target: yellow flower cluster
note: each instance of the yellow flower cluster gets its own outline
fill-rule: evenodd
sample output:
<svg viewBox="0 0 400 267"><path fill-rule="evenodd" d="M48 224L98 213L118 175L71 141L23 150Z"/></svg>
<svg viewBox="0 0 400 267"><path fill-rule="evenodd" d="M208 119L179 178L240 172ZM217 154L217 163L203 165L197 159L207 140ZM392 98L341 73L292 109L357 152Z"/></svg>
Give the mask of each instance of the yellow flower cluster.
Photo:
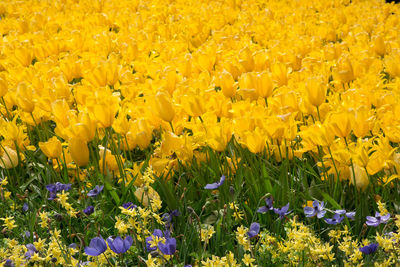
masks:
<svg viewBox="0 0 400 267"><path fill-rule="evenodd" d="M307 152L314 156L325 169L324 178L331 174L365 189L371 180L369 176L379 173L379 179L371 181L378 184L387 183L399 177L400 155L396 148L400 139L400 69L397 63L400 59L399 7L380 0L364 1L335 0L331 1L285 1L237 0L177 1L145 0L140 1L84 0L58 0L50 2L29 0L25 1L5 1L0 4L0 97L1 131L0 168L16 167L24 158L21 152L39 147L48 158L87 167L90 153L88 143L106 135L111 139L107 146L100 148L99 170L113 172L126 178L121 151L144 150L150 145L154 135L161 136L149 162L157 175L166 175L181 162L189 162L194 158L201 160L205 158L198 148L208 146L217 151L223 151L233 136L239 144L254 153L264 153L277 161L299 157ZM33 148L27 133L37 126L42 127L48 120L55 123L54 133L38 131L39 145Z"/></svg>

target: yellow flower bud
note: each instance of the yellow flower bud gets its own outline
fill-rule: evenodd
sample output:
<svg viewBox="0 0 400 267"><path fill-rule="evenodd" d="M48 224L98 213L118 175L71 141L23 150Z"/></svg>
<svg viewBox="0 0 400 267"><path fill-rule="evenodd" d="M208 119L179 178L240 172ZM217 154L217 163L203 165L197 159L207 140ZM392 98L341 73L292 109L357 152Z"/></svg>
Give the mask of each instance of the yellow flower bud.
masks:
<svg viewBox="0 0 400 267"><path fill-rule="evenodd" d="M229 98L234 96L236 93L236 89L235 82L232 75L228 71L224 70L219 74L218 78L220 87L221 87L222 92L225 96Z"/></svg>
<svg viewBox="0 0 400 267"><path fill-rule="evenodd" d="M159 117L165 121L170 122L172 121L175 115L175 113L173 105L170 98L166 93L162 92L158 92L155 97L155 101L157 113L158 113Z"/></svg>
<svg viewBox="0 0 400 267"><path fill-rule="evenodd" d="M7 146L6 145L3 149L1 158L0 159L0 167L3 168L8 169L16 167L18 164L18 156L17 152L13 149Z"/></svg>
<svg viewBox="0 0 400 267"><path fill-rule="evenodd" d="M69 139L69 148L71 156L74 162L79 166L84 166L88 164L89 160L89 150L86 142L80 138L78 137L73 137Z"/></svg>
<svg viewBox="0 0 400 267"><path fill-rule="evenodd" d="M314 77L309 79L306 83L306 87L307 95L309 101L312 105L317 107L321 105L325 100L326 96L326 91L327 89L320 79Z"/></svg>

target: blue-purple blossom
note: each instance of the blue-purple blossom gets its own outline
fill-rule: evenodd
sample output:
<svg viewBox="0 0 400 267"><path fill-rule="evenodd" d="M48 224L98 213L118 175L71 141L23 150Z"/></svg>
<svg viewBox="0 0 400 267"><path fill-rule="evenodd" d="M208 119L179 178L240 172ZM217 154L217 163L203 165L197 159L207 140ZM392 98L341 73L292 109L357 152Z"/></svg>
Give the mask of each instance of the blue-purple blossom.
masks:
<svg viewBox="0 0 400 267"><path fill-rule="evenodd" d="M353 212L346 212L346 210L337 210L336 209L335 214L344 215L351 220L354 220L355 218L355 214L354 210Z"/></svg>
<svg viewBox="0 0 400 267"><path fill-rule="evenodd" d="M29 206L28 203L25 202L23 205L22 210L23 212L27 212L29 210Z"/></svg>
<svg viewBox="0 0 400 267"><path fill-rule="evenodd" d="M15 265L12 261L11 259L6 259L3 266L6 267L14 267Z"/></svg>
<svg viewBox="0 0 400 267"><path fill-rule="evenodd" d="M326 223L333 225L336 225L342 222L344 218L344 216L339 215L341 214L335 213L332 218L328 218L324 219Z"/></svg>
<svg viewBox="0 0 400 267"><path fill-rule="evenodd" d="M55 182L57 183L51 184L46 185L46 188L49 192L49 196L48 200L54 200L57 196L57 192L62 191L69 191L71 188L71 184L63 184L59 182Z"/></svg>
<svg viewBox="0 0 400 267"><path fill-rule="evenodd" d="M161 252L165 255L171 255L175 254L176 248L176 239L174 238L167 238L165 242L166 243L160 242L158 243L158 247Z"/></svg>
<svg viewBox="0 0 400 267"><path fill-rule="evenodd" d="M390 213L388 213L382 216L379 212L376 212L375 215L375 217L369 216L366 217L367 220L366 223L369 227L370 226L376 227L381 224L386 224L390 218Z"/></svg>
<svg viewBox="0 0 400 267"><path fill-rule="evenodd" d="M287 215L291 213L292 212L287 210L289 210L289 202L288 204L279 209L280 208L274 208L274 212L279 215L280 219L282 219Z"/></svg>
<svg viewBox="0 0 400 267"><path fill-rule="evenodd" d="M33 244L30 243L26 245L26 248L29 250L25 253L25 257L28 259L30 259L34 254L35 252L36 254L37 250Z"/></svg>
<svg viewBox="0 0 400 267"><path fill-rule="evenodd" d="M253 237L257 236L260 230L260 224L256 222L253 222L250 226L250 228L248 232L247 231L247 236L248 234L249 238L253 238Z"/></svg>
<svg viewBox="0 0 400 267"><path fill-rule="evenodd" d="M266 206L263 206L258 209L257 212L262 213L264 213L268 211L273 210L273 198L271 197L265 199Z"/></svg>
<svg viewBox="0 0 400 267"><path fill-rule="evenodd" d="M104 186L105 185L98 186L100 185L96 185L94 189L90 190L88 194L86 195L90 197L94 197L96 196L103 190Z"/></svg>
<svg viewBox="0 0 400 267"><path fill-rule="evenodd" d="M311 207L307 207L309 206L304 207L304 212L307 218L308 217L312 217L316 215L319 219L324 217L326 213L325 206L324 202L319 203L316 199L314 202L313 200L313 206Z"/></svg>
<svg viewBox="0 0 400 267"><path fill-rule="evenodd" d="M83 211L86 215L89 215L93 213L94 211L94 207L90 205L91 206L86 207Z"/></svg>
<svg viewBox="0 0 400 267"><path fill-rule="evenodd" d="M378 247L379 247L378 243L372 243L368 245L363 247L359 248L359 252L360 251L365 254L366 254L366 255L375 253Z"/></svg>
<svg viewBox="0 0 400 267"><path fill-rule="evenodd" d="M132 210L136 208L137 206L132 203L133 202L128 202L123 204L122 203L122 207L126 209Z"/></svg>
<svg viewBox="0 0 400 267"><path fill-rule="evenodd" d="M225 176L223 175L222 175L219 182L213 183L211 184L207 184L204 188L205 189L213 190L218 188L223 184L225 180Z"/></svg>
<svg viewBox="0 0 400 267"><path fill-rule="evenodd" d="M129 250L133 242L133 238L132 237L128 235L125 239L123 239L120 237L119 236L115 238L111 237L107 238L107 241L108 245L112 251L118 254L120 254L124 253Z"/></svg>
<svg viewBox="0 0 400 267"><path fill-rule="evenodd" d="M164 213L162 216L162 220L168 223L170 223L171 222L173 217L177 217L181 215L180 214L179 210L175 209L177 210L174 210L169 213Z"/></svg>
<svg viewBox="0 0 400 267"><path fill-rule="evenodd" d="M154 240L153 239L154 237L158 237L160 238L164 236L163 232L159 229L155 229L153 232L153 234L145 239L146 241L146 247L147 251L152 251L156 250L156 247L151 247L151 246L150 242Z"/></svg>
<svg viewBox="0 0 400 267"><path fill-rule="evenodd" d="M103 253L107 250L107 245L105 241L102 237L94 237L90 242L89 246L84 248L85 253L90 256L98 256Z"/></svg>

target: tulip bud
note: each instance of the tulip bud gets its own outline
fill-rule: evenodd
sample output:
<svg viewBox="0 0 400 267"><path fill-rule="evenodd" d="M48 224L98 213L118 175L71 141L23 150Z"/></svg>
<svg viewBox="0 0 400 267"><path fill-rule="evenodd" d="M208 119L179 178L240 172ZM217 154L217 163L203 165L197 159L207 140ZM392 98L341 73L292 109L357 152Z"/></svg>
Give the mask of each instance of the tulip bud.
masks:
<svg viewBox="0 0 400 267"><path fill-rule="evenodd" d="M39 146L42 151L48 158L53 159L60 157L60 156L62 152L62 147L61 143L56 136L54 136L51 138L46 142L39 142Z"/></svg>
<svg viewBox="0 0 400 267"><path fill-rule="evenodd" d="M17 104L19 108L20 108L24 111L30 113L33 111L35 106L32 100L33 100L32 97L33 91L32 93L32 88L27 85L27 84L23 82L24 83L20 83L17 87L16 95L18 96L17 100Z"/></svg>
<svg viewBox="0 0 400 267"><path fill-rule="evenodd" d="M320 79L314 77L309 79L306 83L306 87L307 95L309 101L313 106L317 107L321 105L325 100L326 96L326 87L322 82Z"/></svg>
<svg viewBox="0 0 400 267"><path fill-rule="evenodd" d="M82 138L77 137L73 137L69 139L69 148L71 156L74 162L79 166L84 166L88 164L89 160L89 150L86 142L81 139Z"/></svg>
<svg viewBox="0 0 400 267"><path fill-rule="evenodd" d="M224 70L219 74L218 78L220 86L223 94L228 98L233 97L236 93L236 89L235 82L232 75L228 72L228 71Z"/></svg>
<svg viewBox="0 0 400 267"><path fill-rule="evenodd" d="M350 179L350 184L354 184L355 182L355 186L360 190L360 188L363 192L367 187L369 183L369 181L367 173L365 169L355 164L353 164L353 169L352 168L351 166L349 167L351 176ZM353 175L353 170L354 168L354 173Z"/></svg>
<svg viewBox="0 0 400 267"><path fill-rule="evenodd" d="M258 95L263 98L267 98L271 96L272 95L273 87L273 81L269 73L267 72L262 72L256 76L257 80L256 86L256 90Z"/></svg>
<svg viewBox="0 0 400 267"><path fill-rule="evenodd" d="M18 156L17 152L13 149L7 146L6 145L3 149L1 158L0 159L0 167L3 168L8 169L13 168L17 166L19 161L18 160Z"/></svg>
<svg viewBox="0 0 400 267"><path fill-rule="evenodd" d="M4 96L8 91L8 85L6 79L5 80L4 76L0 76L0 98Z"/></svg>
<svg viewBox="0 0 400 267"><path fill-rule="evenodd" d="M173 105L170 98L166 93L162 92L158 92L155 97L155 99L156 109L160 118L168 122L172 121L175 115L175 113Z"/></svg>

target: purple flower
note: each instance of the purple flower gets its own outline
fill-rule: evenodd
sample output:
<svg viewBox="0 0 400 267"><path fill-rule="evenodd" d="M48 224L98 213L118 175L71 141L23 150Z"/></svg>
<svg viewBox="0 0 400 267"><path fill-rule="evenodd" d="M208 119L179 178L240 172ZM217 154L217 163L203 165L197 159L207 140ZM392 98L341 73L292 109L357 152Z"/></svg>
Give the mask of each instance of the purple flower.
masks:
<svg viewBox="0 0 400 267"><path fill-rule="evenodd" d="M223 184L225 180L225 176L223 175L222 175L219 182L213 183L211 184L207 184L204 188L205 189L213 190L218 188Z"/></svg>
<svg viewBox="0 0 400 267"><path fill-rule="evenodd" d="M325 206L324 202L319 203L316 199L314 202L313 200L313 207L304 207L304 212L307 218L308 217L312 217L316 215L319 219L324 217L326 213Z"/></svg>
<svg viewBox="0 0 400 267"><path fill-rule="evenodd" d="M71 184L63 184L59 182L58 182L54 184L50 184L46 185L46 188L49 192L49 196L48 200L54 200L57 196L56 197L57 192L62 191L69 191L71 188Z"/></svg>
<svg viewBox="0 0 400 267"><path fill-rule="evenodd" d="M156 250L156 247L151 247L151 246L150 242L154 240L153 239L154 237L158 237L160 238L164 236L161 230L159 229L155 229L152 235L146 238L146 248L148 251L152 251Z"/></svg>
<svg viewBox="0 0 400 267"><path fill-rule="evenodd" d="M257 211L259 213L264 213L270 210L273 210L273 198L271 197L265 199L266 206L264 206L260 207Z"/></svg>
<svg viewBox="0 0 400 267"><path fill-rule="evenodd" d="M90 197L94 197L96 196L103 190L104 186L105 185L98 186L100 185L96 185L94 189L90 190L88 194L86 195Z"/></svg>
<svg viewBox="0 0 400 267"><path fill-rule="evenodd" d="M366 223L369 227L370 226L376 227L381 224L386 224L390 218L390 213L386 213L388 214L382 216L379 212L376 212L375 215L375 217L369 216L366 217L367 220Z"/></svg>
<svg viewBox="0 0 400 267"><path fill-rule="evenodd" d="M11 259L6 259L3 266L6 267L14 267L15 265L12 261Z"/></svg>
<svg viewBox="0 0 400 267"><path fill-rule="evenodd" d="M128 202L123 204L122 203L122 207L126 209L132 210L136 208L137 206L132 203L133 202Z"/></svg>
<svg viewBox="0 0 400 267"><path fill-rule="evenodd" d="M132 237L128 235L125 239L123 239L120 237L119 236L115 238L111 237L107 238L107 242L109 246L112 251L118 254L125 253L131 246L133 242L133 241Z"/></svg>
<svg viewBox="0 0 400 267"><path fill-rule="evenodd" d="M169 213L164 213L162 216L163 221L168 222L166 223L170 223L171 222L173 217L177 217L181 215L180 214L179 210L175 209L177 210L174 210Z"/></svg>
<svg viewBox="0 0 400 267"><path fill-rule="evenodd" d="M22 210L23 212L27 212L29 210L29 206L28 203L25 202L23 205Z"/></svg>
<svg viewBox="0 0 400 267"><path fill-rule="evenodd" d="M174 238L167 238L165 242L166 243L159 242L158 245L159 250L165 255L172 255L175 253L176 249L176 239Z"/></svg>
<svg viewBox="0 0 400 267"><path fill-rule="evenodd" d="M102 237L94 237L90 242L89 247L85 247L84 250L87 255L92 256L98 256L103 253L107 250L107 245L105 241Z"/></svg>
<svg viewBox="0 0 400 267"><path fill-rule="evenodd" d="M377 249L379 245L377 244L379 243L372 243L368 245L360 248L359 249L361 252L367 255L369 254L373 254Z"/></svg>
<svg viewBox="0 0 400 267"><path fill-rule="evenodd" d="M336 209L335 214L343 215L343 214L348 218L351 220L354 220L355 218L355 212L346 212L346 210L337 210Z"/></svg>
<svg viewBox="0 0 400 267"><path fill-rule="evenodd" d="M288 211L289 207L289 202L288 204L279 209L280 208L274 208L274 212L279 215L280 219L282 219L287 215L291 213L291 211Z"/></svg>
<svg viewBox="0 0 400 267"><path fill-rule="evenodd" d="M89 206L82 211L87 215L89 215L93 213L94 211L94 207L93 206Z"/></svg>
<svg viewBox="0 0 400 267"><path fill-rule="evenodd" d="M33 244L30 243L26 245L26 248L29 250L25 253L25 257L28 259L30 259L34 254L35 252L36 254L37 250Z"/></svg>
<svg viewBox="0 0 400 267"><path fill-rule="evenodd" d="M329 218L324 219L326 223L333 225L336 225L342 222L344 218L344 216L339 215L341 214L335 213L332 218L329 219Z"/></svg>
<svg viewBox="0 0 400 267"><path fill-rule="evenodd" d="M260 230L260 224L256 222L253 222L250 226L250 228L248 232L247 231L247 235L251 238L255 237L256 236L257 236Z"/></svg>

